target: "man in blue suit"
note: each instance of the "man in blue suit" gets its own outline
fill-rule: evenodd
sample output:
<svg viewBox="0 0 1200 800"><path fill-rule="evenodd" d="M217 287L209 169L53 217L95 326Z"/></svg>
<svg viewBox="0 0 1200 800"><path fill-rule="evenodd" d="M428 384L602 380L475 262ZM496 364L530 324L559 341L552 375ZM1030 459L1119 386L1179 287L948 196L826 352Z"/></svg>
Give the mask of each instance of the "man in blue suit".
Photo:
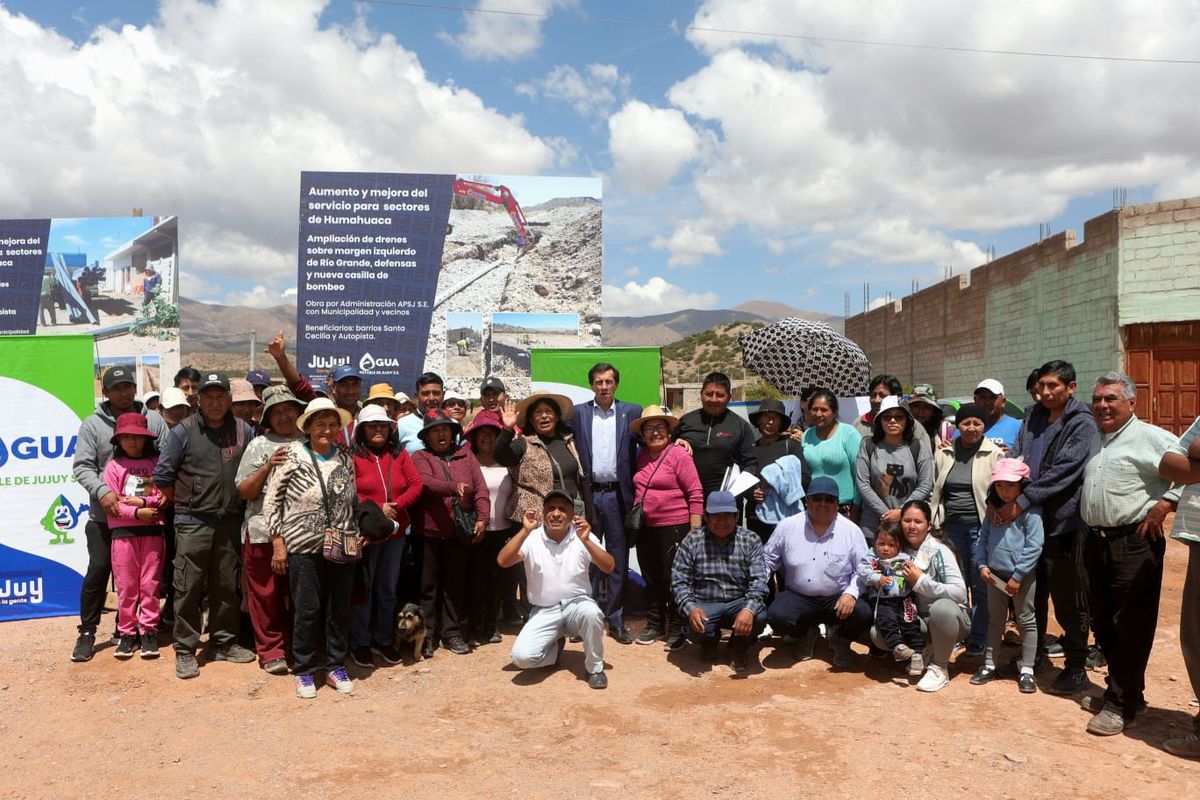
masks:
<svg viewBox="0 0 1200 800"><path fill-rule="evenodd" d="M588 377L595 396L593 400L575 405L571 423L582 468L590 478L597 521L593 532L602 538L606 551L613 556L617 566L607 575L596 569L592 570L592 591L600 602L600 587L605 584L607 592L601 605L609 624L609 633L621 644L630 644L633 640L623 621L624 590L628 571L628 549L623 517L634 503L632 477L634 473L636 445L629 423L641 416L642 406L617 400L615 395L619 382L619 371L611 364L601 362L591 368Z"/></svg>

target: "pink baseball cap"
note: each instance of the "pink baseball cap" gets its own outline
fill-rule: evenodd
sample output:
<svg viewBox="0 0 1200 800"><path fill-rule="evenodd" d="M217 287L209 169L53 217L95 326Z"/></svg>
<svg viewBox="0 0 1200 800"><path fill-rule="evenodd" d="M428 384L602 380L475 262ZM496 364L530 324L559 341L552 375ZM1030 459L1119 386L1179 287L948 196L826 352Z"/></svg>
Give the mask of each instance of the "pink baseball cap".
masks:
<svg viewBox="0 0 1200 800"><path fill-rule="evenodd" d="M997 461L992 471L991 481L1021 482L1030 478L1030 469L1022 460L1011 458L1004 458Z"/></svg>

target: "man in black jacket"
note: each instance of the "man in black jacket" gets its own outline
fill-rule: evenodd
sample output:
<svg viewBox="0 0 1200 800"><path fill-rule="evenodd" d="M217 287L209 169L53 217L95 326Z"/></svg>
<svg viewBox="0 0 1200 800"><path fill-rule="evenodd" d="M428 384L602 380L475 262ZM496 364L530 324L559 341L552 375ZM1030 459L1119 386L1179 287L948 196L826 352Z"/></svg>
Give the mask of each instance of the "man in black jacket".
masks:
<svg viewBox="0 0 1200 800"><path fill-rule="evenodd" d="M198 676L198 662L195 654L200 642L202 597L208 596L209 653L212 659L246 664L256 659L253 653L236 643L240 622L238 587L240 560L240 534L244 503L236 491L236 472L242 454L253 434L248 424L232 416L229 381L224 377L212 372L203 376L198 393L199 412L170 430L152 479L175 508L176 547L175 566L175 628L176 676L184 679Z"/></svg>
<svg viewBox="0 0 1200 800"><path fill-rule="evenodd" d="M732 396L730 379L724 373L712 372L704 378L701 392L702 408L683 414L675 431L675 438L689 446L706 498L711 492L719 490L727 469L735 464L741 469L757 473L758 466L754 446L757 436L753 426L727 408Z"/></svg>
<svg viewBox="0 0 1200 800"><path fill-rule="evenodd" d="M1069 362L1056 360L1045 363L1038 371L1038 400L1023 421L1011 455L1023 459L1029 467L1031 480L1016 500L993 512L993 522L1004 525L1032 507L1041 507L1046 539L1038 566L1035 605L1039 638L1039 661L1046 649L1045 637L1049 599L1053 599L1057 621L1063 629L1064 668L1048 689L1052 694L1076 694L1091 686L1085 668L1088 651L1088 614L1086 602L1086 578L1077 545L1084 529L1079 513L1079 495L1086 463L1099 446L1099 437L1090 408L1075 398L1076 372Z"/></svg>

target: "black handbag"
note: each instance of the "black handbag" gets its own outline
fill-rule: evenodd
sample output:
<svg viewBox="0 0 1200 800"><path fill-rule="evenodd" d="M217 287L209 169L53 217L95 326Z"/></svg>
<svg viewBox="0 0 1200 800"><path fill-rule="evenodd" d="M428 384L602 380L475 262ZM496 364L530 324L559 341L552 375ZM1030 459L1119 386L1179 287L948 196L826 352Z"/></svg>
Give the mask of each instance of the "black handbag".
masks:
<svg viewBox="0 0 1200 800"><path fill-rule="evenodd" d="M635 503L626 514L624 520L624 525L626 533L626 543L628 547L635 547L639 534L644 525L644 512L643 503L646 491L642 492L642 500ZM666 448L656 464L647 482L647 489L666 456L669 449L674 446L673 442Z"/></svg>
<svg viewBox="0 0 1200 800"><path fill-rule="evenodd" d="M476 512L472 509L465 509L455 496L451 495L450 499L453 513L455 539L464 544L470 544L474 537L477 518ZM447 481L453 480L445 462L440 459Z"/></svg>

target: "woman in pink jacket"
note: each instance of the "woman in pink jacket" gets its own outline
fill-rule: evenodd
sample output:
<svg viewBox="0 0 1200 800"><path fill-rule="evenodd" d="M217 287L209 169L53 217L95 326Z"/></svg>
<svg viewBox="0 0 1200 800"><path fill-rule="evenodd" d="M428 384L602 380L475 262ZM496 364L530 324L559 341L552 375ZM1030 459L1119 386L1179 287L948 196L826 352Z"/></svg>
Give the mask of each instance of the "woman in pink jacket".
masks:
<svg viewBox="0 0 1200 800"><path fill-rule="evenodd" d="M636 544L638 559L647 586L647 626L636 640L636 644L649 645L666 634L666 650L677 650L687 645L681 618L670 592L670 574L678 545L689 531L700 527L703 507L703 490L693 459L685 450L671 442L670 435L679 421L659 406L651 405L630 426L634 433L641 436L644 444L637 459L634 479L634 503L643 505L643 524Z"/></svg>
<svg viewBox="0 0 1200 800"><path fill-rule="evenodd" d="M165 549L162 520L158 509L163 496L150 480L158 459L155 433L149 430L145 415L130 412L119 416L110 442L117 449L103 472L103 481L119 499L115 514L108 515L107 522L112 534L111 561L118 594L118 625L119 641L114 654L118 659L129 659L140 645L142 659L158 658L157 635L160 613L159 592Z"/></svg>

